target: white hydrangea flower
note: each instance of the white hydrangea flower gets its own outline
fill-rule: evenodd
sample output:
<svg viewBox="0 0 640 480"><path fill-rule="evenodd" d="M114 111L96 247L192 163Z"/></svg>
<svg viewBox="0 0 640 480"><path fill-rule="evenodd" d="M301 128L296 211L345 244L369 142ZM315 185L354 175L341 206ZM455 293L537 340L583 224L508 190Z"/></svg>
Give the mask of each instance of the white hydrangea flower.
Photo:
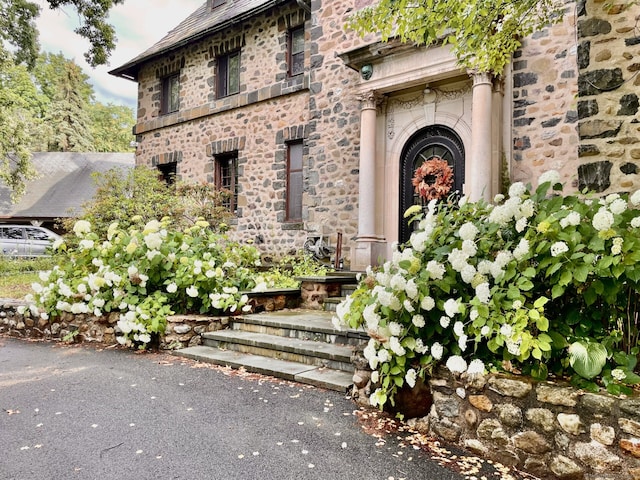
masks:
<svg viewBox="0 0 640 480"><path fill-rule="evenodd" d="M389 323L388 327L390 334L396 336L400 336L402 333L403 328L401 324L393 321Z"/></svg>
<svg viewBox="0 0 640 480"><path fill-rule="evenodd" d="M521 182L515 182L510 186L509 191L509 197L520 197L525 194L527 190L525 185Z"/></svg>
<svg viewBox="0 0 640 480"><path fill-rule="evenodd" d="M558 241L560 242L556 242L550 247L550 252L553 257L556 257L560 255L569 251L569 249L566 243L562 241Z"/></svg>
<svg viewBox="0 0 640 480"><path fill-rule="evenodd" d="M432 355L435 360L439 360L441 359L444 352L443 346L438 342L435 342L431 347L431 351Z"/></svg>
<svg viewBox="0 0 640 480"><path fill-rule="evenodd" d="M445 312L447 316L452 317L453 317L458 313L460 312L460 306L457 300L450 298L445 302L444 307Z"/></svg>
<svg viewBox="0 0 640 480"><path fill-rule="evenodd" d="M505 200L505 196L502 194L496 194L493 199L494 203L498 204Z"/></svg>
<svg viewBox="0 0 640 480"><path fill-rule="evenodd" d="M453 329L454 333L457 337L461 337L464 333L464 324L460 321L456 321L454 324Z"/></svg>
<svg viewBox="0 0 640 480"><path fill-rule="evenodd" d="M377 304L371 304L366 307L363 311L363 317L367 324L367 328L371 330L377 330L378 326L381 319L380 315L376 312Z"/></svg>
<svg viewBox="0 0 640 480"><path fill-rule="evenodd" d="M486 304L490 302L491 298L491 294L490 287L488 282L483 282L477 286L475 290L477 298L479 299L481 303Z"/></svg>
<svg viewBox="0 0 640 480"><path fill-rule="evenodd" d="M414 388L416 383L417 375L416 371L412 368L407 371L405 375L405 381L410 388Z"/></svg>
<svg viewBox="0 0 640 480"><path fill-rule="evenodd" d="M416 344L414 350L416 352L422 354L426 353L428 350L428 346L424 345L424 344L421 338L417 338L419 339L416 339Z"/></svg>
<svg viewBox="0 0 640 480"><path fill-rule="evenodd" d="M391 356L387 350L385 349L381 349L381 350L377 352L377 357L380 363L384 363L388 362L391 358Z"/></svg>
<svg viewBox="0 0 640 480"><path fill-rule="evenodd" d="M476 320L479 316L479 314L478 310L474 307L470 312L469 317L472 322Z"/></svg>
<svg viewBox="0 0 640 480"><path fill-rule="evenodd" d="M414 250L421 253L425 251L426 248L429 243L430 237L431 232L426 230L422 230L413 233L410 238L411 245Z"/></svg>
<svg viewBox="0 0 640 480"><path fill-rule="evenodd" d="M466 240L473 241L479 232L478 228L471 222L467 222L461 226L459 230L459 235L462 240Z"/></svg>
<svg viewBox="0 0 640 480"><path fill-rule="evenodd" d="M637 190L637 191L633 193L629 199L632 205L637 206L640 204L640 190Z"/></svg>
<svg viewBox="0 0 640 480"><path fill-rule="evenodd" d="M611 371L611 375L615 380L619 381L623 381L626 377L627 376L625 372L621 369L620 368L616 368Z"/></svg>
<svg viewBox="0 0 640 480"><path fill-rule="evenodd" d="M508 338L512 336L513 332L513 327L509 324L502 324L500 328L500 333L504 336Z"/></svg>
<svg viewBox="0 0 640 480"><path fill-rule="evenodd" d="M412 317L412 324L418 328L421 328L425 326L425 320L423 315L421 315L417 314Z"/></svg>
<svg viewBox="0 0 640 480"><path fill-rule="evenodd" d="M426 311L431 311L435 306L435 302L433 298L429 296L426 296L422 299L421 304L421 309L425 310Z"/></svg>
<svg viewBox="0 0 640 480"><path fill-rule="evenodd" d="M466 351L467 346L468 336L465 334L464 334L460 336L458 340L458 345L460 349L462 352Z"/></svg>
<svg viewBox="0 0 640 480"><path fill-rule="evenodd" d="M191 286L186 288L186 294L190 297L194 298L198 297L198 288L195 286Z"/></svg>
<svg viewBox="0 0 640 480"><path fill-rule="evenodd" d="M406 282L405 291L407 295L410 299L414 300L417 298L419 291L418 293L418 288L413 278Z"/></svg>
<svg viewBox="0 0 640 480"><path fill-rule="evenodd" d="M371 381L373 384L377 384L379 381L379 372L376 370L374 370L371 374Z"/></svg>
<svg viewBox="0 0 640 480"><path fill-rule="evenodd" d="M530 245L528 239L522 238L514 250L513 253L514 258L519 261L526 257L529 253L530 249Z"/></svg>
<svg viewBox="0 0 640 480"><path fill-rule="evenodd" d="M489 326L486 325L481 328L480 334L485 337L489 334L491 330Z"/></svg>
<svg viewBox="0 0 640 480"><path fill-rule="evenodd" d="M559 173L555 170L550 170L541 174L538 180L538 186L544 183L549 182L552 187L558 183L561 183L561 178Z"/></svg>
<svg viewBox="0 0 640 480"><path fill-rule="evenodd" d="M406 287L406 279L401 275L399 274L395 274L391 279L390 286L393 290L398 291L404 291Z"/></svg>
<svg viewBox="0 0 640 480"><path fill-rule="evenodd" d="M617 255L621 254L624 241L621 237L617 237L613 239L613 244L611 249L612 255Z"/></svg>
<svg viewBox="0 0 640 480"><path fill-rule="evenodd" d="M439 322L441 326L441 327L447 329L450 324L451 320L452 319L446 316L441 316Z"/></svg>
<svg viewBox="0 0 640 480"><path fill-rule="evenodd" d="M94 241L89 239L84 239L79 242L80 251L81 250L88 250L93 248L94 246Z"/></svg>
<svg viewBox="0 0 640 480"><path fill-rule="evenodd" d="M640 216L636 217L635 217L631 220L630 225L634 228L640 228Z"/></svg>
<svg viewBox="0 0 640 480"><path fill-rule="evenodd" d="M525 216L516 221L515 228L516 232L520 233L524 231L526 228L528 224L528 220Z"/></svg>
<svg viewBox="0 0 640 480"><path fill-rule="evenodd" d="M509 340L508 339L505 343L507 347L508 352L512 355L516 356L520 356L521 354L520 348L521 344L521 340L519 338L517 341Z"/></svg>
<svg viewBox="0 0 640 480"><path fill-rule="evenodd" d="M473 265L467 264L462 270L460 273L461 277L464 282L468 284L472 283L473 280L476 274L476 269Z"/></svg>
<svg viewBox="0 0 640 480"><path fill-rule="evenodd" d="M467 371L467 364L463 357L457 355L453 355L447 359L445 366L453 373L463 373Z"/></svg>
<svg viewBox="0 0 640 480"><path fill-rule="evenodd" d="M173 282L168 285L167 285L166 289L168 293L173 293L177 292L177 284L174 282Z"/></svg>
<svg viewBox="0 0 640 480"><path fill-rule="evenodd" d="M79 237L81 237L85 235L86 234L91 232L91 223L85 220L78 220L74 225L73 230L75 234Z"/></svg>
<svg viewBox="0 0 640 480"><path fill-rule="evenodd" d="M599 231L604 231L609 230L612 226L614 222L614 217L612 213L603 207L593 216L592 224L595 229Z"/></svg>
<svg viewBox="0 0 640 480"><path fill-rule="evenodd" d="M581 217L579 213L574 211L570 213L565 217L561 219L559 223L562 228L565 228L569 226L575 226L579 225L581 221Z"/></svg>
<svg viewBox="0 0 640 480"><path fill-rule="evenodd" d="M627 203L624 199L618 198L613 201L609 206L609 210L614 214L620 214L624 212L627 208Z"/></svg>
<svg viewBox="0 0 640 480"><path fill-rule="evenodd" d="M451 265L454 270L458 272L462 271L468 263L467 262L469 255L459 249L455 248L450 252L448 253L447 258L448 261Z"/></svg>
<svg viewBox="0 0 640 480"><path fill-rule="evenodd" d="M153 232L155 233L150 233L144 237L144 241L148 248L150 249L159 250L162 245L162 236L157 232Z"/></svg>
<svg viewBox="0 0 640 480"><path fill-rule="evenodd" d="M522 301L518 300L514 300L512 304L512 305L513 310L519 310L521 307L522 309Z"/></svg>
<svg viewBox="0 0 640 480"><path fill-rule="evenodd" d="M485 370L485 366L481 359L475 359L470 362L470 363L467 369L467 374L471 375L476 374L483 374Z"/></svg>
<svg viewBox="0 0 640 480"><path fill-rule="evenodd" d="M446 273L446 268L440 263L434 260L430 260L426 265L426 269L429 273L431 279L436 280L441 280L444 276L445 271Z"/></svg>
<svg viewBox="0 0 640 480"><path fill-rule="evenodd" d="M470 258L471 257L475 256L477 252L477 247L474 241L472 240L464 240L462 244L462 252Z"/></svg>
<svg viewBox="0 0 640 480"><path fill-rule="evenodd" d="M392 336L389 341L389 346L395 355L399 356L403 356L406 354L406 350L401 345L397 337L393 336Z"/></svg>

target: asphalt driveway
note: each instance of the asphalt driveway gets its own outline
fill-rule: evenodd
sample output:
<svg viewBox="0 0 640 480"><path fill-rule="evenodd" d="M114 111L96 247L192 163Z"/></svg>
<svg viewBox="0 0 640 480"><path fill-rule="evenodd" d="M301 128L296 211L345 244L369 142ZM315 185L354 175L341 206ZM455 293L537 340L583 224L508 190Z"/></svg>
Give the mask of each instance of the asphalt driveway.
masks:
<svg viewBox="0 0 640 480"><path fill-rule="evenodd" d="M414 445L406 433L394 432L381 438L373 434L385 428L376 415L360 411L351 400L337 393L297 384L201 364L163 354L138 354L126 350L22 341L0 337L0 480L97 479L258 479L262 480L307 479L443 479L481 478L473 458L462 460L445 449L428 452ZM492 469L484 472L486 478L517 478ZM374 428L365 432L363 425Z"/></svg>

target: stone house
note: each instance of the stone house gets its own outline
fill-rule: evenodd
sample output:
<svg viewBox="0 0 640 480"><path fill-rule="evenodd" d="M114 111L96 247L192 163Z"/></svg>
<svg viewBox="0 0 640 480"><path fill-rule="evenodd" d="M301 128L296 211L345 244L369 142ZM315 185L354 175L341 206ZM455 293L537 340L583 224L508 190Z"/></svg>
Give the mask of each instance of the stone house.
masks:
<svg viewBox="0 0 640 480"><path fill-rule="evenodd" d="M358 37L344 27L347 16L372 0L208 0L154 46L110 73L139 83L136 163L151 165L185 180L205 181L231 192L228 203L237 216L233 231L240 240L253 241L266 253L274 256L300 249L308 235L323 233L335 244L338 231L343 234L345 264L356 271L389 256L394 242L406 240L410 232L401 214L415 201L411 180L416 167L426 158L443 157L453 168L454 188L474 198L492 198L507 180L534 183L541 172L556 168L570 189L589 188L603 194L638 189L638 98L635 91L640 82L640 34L635 23L640 7L593 0L567 3L564 21L526 38L502 77L470 73L459 66L447 47L425 47Z"/></svg>

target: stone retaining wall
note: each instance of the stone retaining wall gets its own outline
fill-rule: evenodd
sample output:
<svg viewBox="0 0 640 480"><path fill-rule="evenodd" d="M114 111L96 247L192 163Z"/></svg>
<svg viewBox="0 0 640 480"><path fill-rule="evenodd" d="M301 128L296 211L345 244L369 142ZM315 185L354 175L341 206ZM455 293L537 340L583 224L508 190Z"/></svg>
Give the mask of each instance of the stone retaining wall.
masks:
<svg viewBox="0 0 640 480"><path fill-rule="evenodd" d="M422 433L430 434L459 445L483 458L491 459L509 466L513 466L544 479L625 480L640 480L640 397L618 398L603 394L586 393L564 384L545 382L534 382L526 378L495 375L477 375L467 378L454 377L447 371L440 371L429 382L430 392L421 396L422 402L431 402L429 413L424 417L410 420L409 424ZM356 392L359 403L365 403L373 387L368 383L369 373L362 369L355 373L361 388Z"/></svg>
<svg viewBox="0 0 640 480"><path fill-rule="evenodd" d="M19 307L26 307L24 302L12 300L0 300L0 333L19 338L62 340L77 342L99 343L109 345L117 345L116 334L116 324L119 318L119 313L112 313L106 316L96 317L92 315L65 313L58 318L52 319L45 319L31 316L29 310L24 313L20 313ZM167 318L167 328L165 334L160 337L156 346L162 349L174 349L201 344L201 334L226 328L230 318L226 316L217 317L200 315L174 315Z"/></svg>

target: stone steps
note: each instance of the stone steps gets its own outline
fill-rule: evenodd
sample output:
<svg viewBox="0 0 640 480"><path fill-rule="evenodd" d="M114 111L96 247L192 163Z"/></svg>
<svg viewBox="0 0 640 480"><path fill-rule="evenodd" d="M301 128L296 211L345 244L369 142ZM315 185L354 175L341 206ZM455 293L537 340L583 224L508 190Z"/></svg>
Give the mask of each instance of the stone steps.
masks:
<svg viewBox="0 0 640 480"><path fill-rule="evenodd" d="M369 338L362 332L351 330L337 330L331 323L332 313L323 311L311 310L289 310L231 317L229 329L202 334L204 344L175 351L175 355L234 368L243 368L250 372L258 373L344 392L351 386L354 368L351 362L351 355L355 346L365 344Z"/></svg>

